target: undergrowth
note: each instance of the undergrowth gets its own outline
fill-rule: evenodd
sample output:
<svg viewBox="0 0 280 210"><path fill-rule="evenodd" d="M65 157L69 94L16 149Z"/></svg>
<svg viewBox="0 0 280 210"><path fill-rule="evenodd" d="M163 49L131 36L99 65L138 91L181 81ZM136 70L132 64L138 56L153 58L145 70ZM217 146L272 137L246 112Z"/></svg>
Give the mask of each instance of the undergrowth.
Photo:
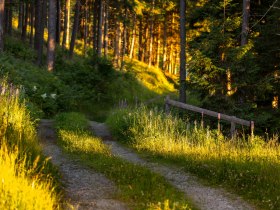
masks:
<svg viewBox="0 0 280 210"><path fill-rule="evenodd" d="M222 184L251 200L263 209L280 209L280 147L276 136L267 143L259 136L231 140L216 131L212 131L196 127L188 128L182 120L171 115L167 116L162 112L154 110L148 110L145 106L130 110L126 109L114 111L107 121L114 135L121 141L131 147L146 154L151 157L156 157L167 162L178 165L206 180L218 185Z"/></svg>
<svg viewBox="0 0 280 210"><path fill-rule="evenodd" d="M112 154L109 147L103 143L101 139L92 136L92 135L88 130L88 125L85 117L77 113L66 113L56 116L56 127L58 134L60 143L66 151L82 161L82 163L92 167L96 170L102 173L114 182L121 191L118 197L128 203L132 209L190 209L190 208L182 193L181 193L167 183L162 176L158 175L143 167L138 165L132 164Z"/></svg>
<svg viewBox="0 0 280 210"><path fill-rule="evenodd" d="M0 178L1 182L0 191L0 209L55 209L59 208L59 198L57 189L58 185L58 175L56 169L42 156L37 139L34 125L30 119L30 116L26 109L20 90L4 81L2 81L0 85L0 169Z"/></svg>

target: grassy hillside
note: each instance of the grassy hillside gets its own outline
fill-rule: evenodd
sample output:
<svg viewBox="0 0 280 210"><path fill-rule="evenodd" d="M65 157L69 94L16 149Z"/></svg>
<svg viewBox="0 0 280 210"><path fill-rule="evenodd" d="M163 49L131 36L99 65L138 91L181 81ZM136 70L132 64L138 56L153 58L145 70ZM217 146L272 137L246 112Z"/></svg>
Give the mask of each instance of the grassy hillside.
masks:
<svg viewBox="0 0 280 210"><path fill-rule="evenodd" d="M75 55L73 59L68 59L66 52L61 49L57 48L55 70L51 73L46 71L45 67L39 67L35 65L36 53L28 45L13 37L6 38L5 49L5 53L0 56L0 77L8 77L8 81L18 85L22 85L25 91L25 95L28 99L28 107L39 117L50 117L61 111L81 111L98 120L105 119L110 109L118 104L120 100L125 100L130 104L134 104L136 100L144 102L161 94L172 92L174 91L174 85L170 83L159 69L152 68L148 69L147 65L141 63L136 61L127 61L125 71L121 72L114 69L110 61L92 56L86 57Z"/></svg>

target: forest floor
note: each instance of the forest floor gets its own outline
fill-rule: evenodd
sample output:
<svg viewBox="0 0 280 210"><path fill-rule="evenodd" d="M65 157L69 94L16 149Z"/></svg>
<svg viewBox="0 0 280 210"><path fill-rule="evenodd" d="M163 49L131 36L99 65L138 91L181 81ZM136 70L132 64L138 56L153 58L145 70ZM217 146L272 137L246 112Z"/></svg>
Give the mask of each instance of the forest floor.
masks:
<svg viewBox="0 0 280 210"><path fill-rule="evenodd" d="M119 210L127 209L126 205L114 198L118 190L114 184L101 174L96 172L92 169L82 165L80 161L75 160L62 151L57 144L55 132L53 126L53 121L49 120L41 120L39 127L39 136L44 154L50 157L53 164L57 166L63 178L63 182L65 189L65 195L70 204L68 209L72 208L76 209ZM255 208L240 198L240 197L225 191L224 189L211 186L207 186L203 184L195 177L185 172L178 168L145 160L140 157L130 149L126 148L114 141L107 127L104 123L99 123L91 121L90 126L95 135L101 137L106 144L109 145L113 154L133 163L142 165L154 172L160 174L174 186L186 194L186 196L191 199L198 208L204 210L253 210Z"/></svg>
<svg viewBox="0 0 280 210"><path fill-rule="evenodd" d="M61 150L57 143L56 135L53 126L53 120L41 120L38 131L38 135L42 146L44 155L45 155L51 158L51 162L58 167L63 179L62 182L64 186L65 190L65 196L67 200L66 209L84 209L107 210L126 210L127 208L125 204L115 199L115 196L117 192L116 186L109 180L101 174L96 172L92 169L82 165L78 160L75 160Z"/></svg>

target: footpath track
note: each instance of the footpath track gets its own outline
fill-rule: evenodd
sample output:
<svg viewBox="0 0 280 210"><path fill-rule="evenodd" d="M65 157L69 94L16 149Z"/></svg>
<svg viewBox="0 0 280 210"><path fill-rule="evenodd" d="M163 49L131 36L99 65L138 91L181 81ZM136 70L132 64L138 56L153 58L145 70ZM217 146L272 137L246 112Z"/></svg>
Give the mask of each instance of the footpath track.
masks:
<svg viewBox="0 0 280 210"><path fill-rule="evenodd" d="M50 157L53 164L57 166L63 178L62 182L65 187L65 194L67 200L69 204L65 206L66 209L91 210L124 210L128 209L125 204L119 201L114 198L117 192L117 189L115 185L103 175L94 171L93 169L85 167L78 161L76 161L63 152L57 144L55 132L53 126L53 121L49 120L41 120L39 125L38 134L43 150L44 155Z"/></svg>
<svg viewBox="0 0 280 210"><path fill-rule="evenodd" d="M193 201L196 206L202 210L251 210L256 209L248 203L238 196L230 193L220 188L215 188L207 186L200 183L196 177L183 171L179 168L169 166L151 162L145 160L141 158L135 153L129 149L125 148L112 139L112 137L106 125L107 124L91 121L90 124L92 130L95 135L101 137L106 144L110 146L113 154L122 158L130 162L144 166L148 168L152 171L162 175L164 177L174 186L180 190L185 193L185 195Z"/></svg>

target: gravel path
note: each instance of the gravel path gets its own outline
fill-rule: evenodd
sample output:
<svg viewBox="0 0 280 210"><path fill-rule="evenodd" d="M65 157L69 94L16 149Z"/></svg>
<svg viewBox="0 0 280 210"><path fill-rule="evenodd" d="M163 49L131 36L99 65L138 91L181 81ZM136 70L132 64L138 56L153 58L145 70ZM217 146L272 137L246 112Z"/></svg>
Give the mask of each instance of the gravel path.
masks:
<svg viewBox="0 0 280 210"><path fill-rule="evenodd" d="M161 164L154 163L148 162L142 159L136 154L130 150L119 145L116 141L112 141L112 138L108 129L106 125L102 123L92 122L91 120L90 125L92 129L95 134L103 139L105 143L111 147L112 151L115 155L134 163L143 165L153 171L160 174L166 178L171 184L186 194L186 196L192 199L196 206L203 210L251 210L256 209L250 205L239 197L235 195L231 194L220 188L213 188L205 186L198 182L197 178L185 172L180 169L175 167L165 166Z"/></svg>
<svg viewBox="0 0 280 210"><path fill-rule="evenodd" d="M53 127L53 121L47 120L41 120L39 127L38 133L41 143L43 149L43 153L47 156L51 157L52 163L57 166L59 170L63 177L63 182L65 186L65 190L67 199L69 199L70 205L69 209L73 209L112 210L123 210L127 209L123 203L114 199L114 196L117 192L115 185L101 174L93 171L92 169L82 166L79 162L72 159L66 154L62 152L60 148L56 143L56 136Z"/></svg>

